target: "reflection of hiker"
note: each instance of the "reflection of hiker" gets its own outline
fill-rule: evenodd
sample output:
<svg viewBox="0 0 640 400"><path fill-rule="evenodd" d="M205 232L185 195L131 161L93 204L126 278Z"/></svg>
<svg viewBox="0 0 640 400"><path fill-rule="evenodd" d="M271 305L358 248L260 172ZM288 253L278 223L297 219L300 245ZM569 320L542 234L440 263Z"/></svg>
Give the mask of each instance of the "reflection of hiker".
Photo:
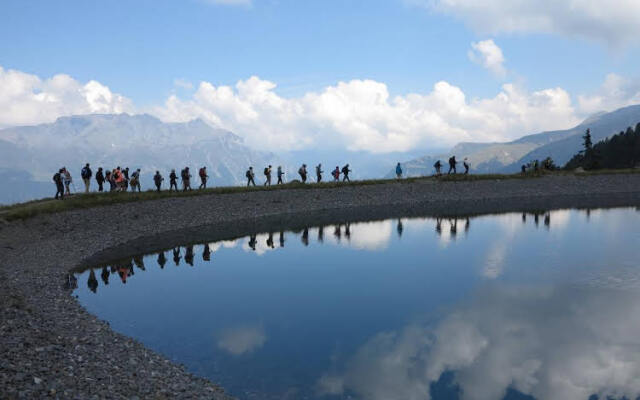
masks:
<svg viewBox="0 0 640 400"><path fill-rule="evenodd" d="M184 255L185 262L191 266L193 266L194 256L193 245L190 245L186 247L185 256Z"/></svg>
<svg viewBox="0 0 640 400"><path fill-rule="evenodd" d="M284 233L285 232L281 231L279 233L279 243L281 248L284 247L285 240L284 235Z"/></svg>
<svg viewBox="0 0 640 400"><path fill-rule="evenodd" d="M345 225L345 229L344 234L348 241L349 240L350 240L351 233L350 230L350 223L346 223Z"/></svg>
<svg viewBox="0 0 640 400"><path fill-rule="evenodd" d="M91 269L90 272L87 283L87 285L92 292L96 293L98 285L98 282L96 278L95 273L93 269Z"/></svg>
<svg viewBox="0 0 640 400"><path fill-rule="evenodd" d="M157 192L160 192L161 190L162 181L164 180L164 179L158 170L157 170L153 178L155 186L156 186Z"/></svg>
<svg viewBox="0 0 640 400"><path fill-rule="evenodd" d="M251 234L248 243L249 247L254 251L256 250L256 245L257 243L256 236L255 234Z"/></svg>
<svg viewBox="0 0 640 400"><path fill-rule="evenodd" d="M455 237L457 234L457 218L455 218L454 217L453 222L449 221L450 223L450 234L452 238L456 238Z"/></svg>
<svg viewBox="0 0 640 400"><path fill-rule="evenodd" d="M453 173L455 174L457 173L456 169L456 165L457 163L455 157L456 156L453 156L449 158L449 169L448 174L450 174L453 169Z"/></svg>
<svg viewBox="0 0 640 400"><path fill-rule="evenodd" d="M334 182L338 182L339 180L340 171L339 166L335 166L337 167L332 171L332 175L334 178Z"/></svg>
<svg viewBox="0 0 640 400"><path fill-rule="evenodd" d="M99 167L97 173L96 171L95 179L98 185L98 190L99 192L103 192L103 184L105 180L102 167Z"/></svg>
<svg viewBox="0 0 640 400"><path fill-rule="evenodd" d="M179 262L181 258L180 251L180 247L175 247L177 248L173 248L173 259L176 266L179 266Z"/></svg>
<svg viewBox="0 0 640 400"><path fill-rule="evenodd" d="M334 230L334 235L339 242L341 238L341 226L339 225L335 225Z"/></svg>
<svg viewBox="0 0 640 400"><path fill-rule="evenodd" d="M171 192L174 187L176 191L178 191L177 182L177 176L175 172L175 169L172 169L170 175L169 174L170 182L170 187L169 191Z"/></svg>
<svg viewBox="0 0 640 400"><path fill-rule="evenodd" d="M140 178L140 169L137 169L137 170L133 172L130 184L132 192L138 191L139 192L141 191Z"/></svg>
<svg viewBox="0 0 640 400"><path fill-rule="evenodd" d="M398 162L396 168L396 173L397 179L401 179L402 177L402 168L400 162Z"/></svg>
<svg viewBox="0 0 640 400"><path fill-rule="evenodd" d="M323 226L320 226L318 229L318 237L317 239L319 243L323 243L324 234L323 230Z"/></svg>
<svg viewBox="0 0 640 400"><path fill-rule="evenodd" d="M435 164L434 163L434 167L436 171L436 176L440 176L441 174L441 168L442 164L441 164L440 160L437 160Z"/></svg>
<svg viewBox="0 0 640 400"><path fill-rule="evenodd" d="M272 248L274 248L273 232L269 232L268 236L266 240L266 243L267 247Z"/></svg>
<svg viewBox="0 0 640 400"><path fill-rule="evenodd" d="M63 175L64 171L65 170L61 169L56 173L54 174L53 179L54 182L56 186L56 190L55 199L61 198L59 199L63 200L64 198L64 192Z"/></svg>
<svg viewBox="0 0 640 400"><path fill-rule="evenodd" d="M317 182L320 183L322 180L322 173L323 173L321 164L318 164L316 167Z"/></svg>
<svg viewBox="0 0 640 400"><path fill-rule="evenodd" d="M441 224L441 220L440 218L436 218L436 225L435 229L438 235L441 236L442 232Z"/></svg>
<svg viewBox="0 0 640 400"><path fill-rule="evenodd" d="M271 184L271 180L272 166L270 165L267 166L269 167L265 167L264 172L263 170L265 177L265 181L264 186L270 186Z"/></svg>
<svg viewBox="0 0 640 400"><path fill-rule="evenodd" d="M299 168L298 172L301 178L302 183L306 183L307 175L306 164L301 164L303 165Z"/></svg>
<svg viewBox="0 0 640 400"><path fill-rule="evenodd" d="M302 234L301 239L302 243L306 246L310 245L309 244L309 236L308 227L305 227Z"/></svg>
<svg viewBox="0 0 640 400"><path fill-rule="evenodd" d="M101 278L104 284L107 285L109 284L109 278L110 274L106 266L105 265L102 269L101 274Z"/></svg>
<svg viewBox="0 0 640 400"><path fill-rule="evenodd" d="M206 187L208 176L206 170L206 166L203 166L203 167L199 169L199 175L201 182L200 186L199 184L199 189L206 189Z"/></svg>
<svg viewBox="0 0 640 400"><path fill-rule="evenodd" d="M165 265L167 260L166 259L164 251L162 251L158 253L157 263L158 263L161 269L163 269Z"/></svg>
<svg viewBox="0 0 640 400"><path fill-rule="evenodd" d="M471 218L467 217L465 223L465 228L464 226L465 232L465 233L469 233L468 232L470 228L470 219Z"/></svg>
<svg viewBox="0 0 640 400"><path fill-rule="evenodd" d="M247 187L251 186L249 185L252 184L254 185L252 186L256 186L254 179L254 174L253 169L252 167L248 167L250 168L246 171L247 183Z"/></svg>
<svg viewBox="0 0 640 400"><path fill-rule="evenodd" d="M463 161L463 165L465 169L465 170L464 174L467 175L469 171L470 166L468 162L466 156Z"/></svg>
<svg viewBox="0 0 640 400"><path fill-rule="evenodd" d="M350 179L348 175L351 171L349 168L349 164L346 164L342 169L343 178L343 182L345 181L349 181L350 183Z"/></svg>
<svg viewBox="0 0 640 400"><path fill-rule="evenodd" d="M92 171L89 163L86 163L85 167L82 168L81 172L81 176L83 180L85 187L85 193L89 193L90 187L90 183L92 175Z"/></svg>
<svg viewBox="0 0 640 400"><path fill-rule="evenodd" d="M401 237L403 232L403 227L402 220L400 219L398 219L397 226L397 231L398 237Z"/></svg>
<svg viewBox="0 0 640 400"><path fill-rule="evenodd" d="M284 173L282 169L282 166L278 166L277 171L277 175L278 179L277 184L283 184L283 179Z"/></svg>
<svg viewBox="0 0 640 400"><path fill-rule="evenodd" d="M203 247L203 250L202 257L204 261L210 261L211 251L211 250L208 244L205 243Z"/></svg>

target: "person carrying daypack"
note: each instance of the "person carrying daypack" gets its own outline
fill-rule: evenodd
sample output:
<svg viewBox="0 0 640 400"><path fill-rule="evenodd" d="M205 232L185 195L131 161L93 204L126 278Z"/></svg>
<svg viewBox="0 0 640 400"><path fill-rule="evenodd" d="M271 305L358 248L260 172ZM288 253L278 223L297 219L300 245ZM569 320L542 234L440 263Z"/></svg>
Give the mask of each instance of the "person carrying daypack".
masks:
<svg viewBox="0 0 640 400"><path fill-rule="evenodd" d="M465 170L464 174L467 175L469 171L470 165L468 162L466 156L463 160L463 165L465 169Z"/></svg>
<svg viewBox="0 0 640 400"><path fill-rule="evenodd" d="M339 166L335 166L337 167L332 171L332 175L334 178L334 182L338 182L339 181L340 171Z"/></svg>
<svg viewBox="0 0 640 400"><path fill-rule="evenodd" d="M342 169L343 178L343 182L345 181L349 181L350 183L350 179L348 175L351 171L349 168L349 164L346 164Z"/></svg>
<svg viewBox="0 0 640 400"><path fill-rule="evenodd" d="M277 175L278 179L277 184L283 184L283 179L284 173L282 167L283 166L278 166L277 171Z"/></svg>
<svg viewBox="0 0 640 400"><path fill-rule="evenodd" d="M269 167L265 167L264 172L263 170L266 179L264 185L265 186L270 186L271 184L271 180L272 166L270 165L267 166Z"/></svg>
<svg viewBox="0 0 640 400"><path fill-rule="evenodd" d="M187 190L191 191L192 189L190 185L190 179L192 175L190 174L189 167L184 167L186 168L182 170L182 176L183 187L183 191L187 191Z"/></svg>
<svg viewBox="0 0 640 400"><path fill-rule="evenodd" d="M157 192L160 192L162 182L164 179L160 173L159 172L157 170L153 178L155 186L156 186L157 190Z"/></svg>
<svg viewBox="0 0 640 400"><path fill-rule="evenodd" d="M203 166L203 167L199 169L199 175L201 182L199 189L206 189L206 187L208 176L206 170L206 166Z"/></svg>
<svg viewBox="0 0 640 400"><path fill-rule="evenodd" d="M139 193L141 191L140 178L140 169L137 169L137 170L133 172L132 177L130 184L132 192L136 192L136 188L137 189Z"/></svg>
<svg viewBox="0 0 640 400"><path fill-rule="evenodd" d="M72 184L73 180L69 170L64 167L63 168L63 172L62 174L63 182L65 189L65 193L66 195L70 195L70 185ZM76 192L75 188L75 184L74 187L74 192Z"/></svg>
<svg viewBox="0 0 640 400"><path fill-rule="evenodd" d="M397 179L401 179L402 177L402 171L403 173L400 162L398 162L396 168L396 173Z"/></svg>
<svg viewBox="0 0 640 400"><path fill-rule="evenodd" d="M61 198L59 199L63 200L64 198L64 192L63 177L64 169L61 168L58 172L54 174L53 179L54 182L56 186L56 190L55 199Z"/></svg>
<svg viewBox="0 0 640 400"><path fill-rule="evenodd" d="M105 176L104 176L102 167L99 167L97 173L96 171L95 179L98 185L98 191L101 192L103 191L103 184L105 181Z"/></svg>
<svg viewBox="0 0 640 400"><path fill-rule="evenodd" d="M81 172L81 176L83 180L85 187L85 193L89 193L90 187L90 183L92 175L92 171L90 168L90 164L86 163L85 167L82 168Z"/></svg>
<svg viewBox="0 0 640 400"><path fill-rule="evenodd" d="M437 160L435 164L434 163L434 167L436 171L436 176L440 176L441 174L441 168L442 164L441 164L440 160Z"/></svg>
<svg viewBox="0 0 640 400"><path fill-rule="evenodd" d="M318 182L319 184L322 180L322 172L323 174L321 163L316 166L317 183Z"/></svg>
<svg viewBox="0 0 640 400"><path fill-rule="evenodd" d="M303 165L299 168L298 172L301 178L302 183L306 183L307 175L306 164L301 164Z"/></svg>
<svg viewBox="0 0 640 400"><path fill-rule="evenodd" d="M175 169L172 169L170 175L169 174L170 182L170 191L171 193L173 187L176 191L178 191L177 182L177 176L175 172Z"/></svg>
<svg viewBox="0 0 640 400"><path fill-rule="evenodd" d="M253 169L252 167L248 167L250 168L246 171L247 183L247 187L251 186L249 185L252 184L254 185L252 186L256 186L254 179L254 174Z"/></svg>
<svg viewBox="0 0 640 400"><path fill-rule="evenodd" d="M455 174L457 173L456 169L456 165L457 163L454 155L449 158L449 169L448 174L450 174L453 169L453 173Z"/></svg>
<svg viewBox="0 0 640 400"><path fill-rule="evenodd" d="M121 171L124 179L123 178L122 185L122 189L123 191L127 191L128 189L130 177L129 176L129 167L127 167Z"/></svg>

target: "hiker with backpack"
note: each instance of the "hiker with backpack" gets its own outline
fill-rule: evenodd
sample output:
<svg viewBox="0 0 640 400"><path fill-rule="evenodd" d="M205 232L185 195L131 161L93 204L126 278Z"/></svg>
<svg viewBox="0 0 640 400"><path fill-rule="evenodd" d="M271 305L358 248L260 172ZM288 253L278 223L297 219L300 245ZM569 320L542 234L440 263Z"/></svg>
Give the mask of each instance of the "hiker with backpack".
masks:
<svg viewBox="0 0 640 400"><path fill-rule="evenodd" d="M64 191L63 176L64 170L62 167L58 172L54 174L53 179L54 182L56 186L56 192L55 197L56 201L59 197L62 201L64 198Z"/></svg>
<svg viewBox="0 0 640 400"><path fill-rule="evenodd" d="M437 160L435 164L434 163L434 167L436 171L436 176L440 176L441 174L441 168L442 164L441 164L440 160Z"/></svg>
<svg viewBox="0 0 640 400"><path fill-rule="evenodd" d="M160 192L161 190L161 186L162 182L164 179L158 170L157 170L153 178L155 186L156 186L157 192Z"/></svg>
<svg viewBox="0 0 640 400"><path fill-rule="evenodd" d="M306 183L307 175L306 164L301 164L303 165L299 168L298 172L301 178L302 183Z"/></svg>
<svg viewBox="0 0 640 400"><path fill-rule="evenodd" d="M470 164L468 162L466 156L463 160L463 165L465 169L464 175L467 175L469 171L470 167Z"/></svg>
<svg viewBox="0 0 640 400"><path fill-rule="evenodd" d="M181 175L183 186L183 191L187 192L187 190L191 191L192 189L190 185L190 179L192 176L189 171L189 167L186 167L182 170Z"/></svg>
<svg viewBox="0 0 640 400"><path fill-rule="evenodd" d="M316 167L317 182L320 183L322 180L322 172L323 174L321 163L319 163Z"/></svg>
<svg viewBox="0 0 640 400"><path fill-rule="evenodd" d="M208 176L206 170L206 166L204 166L199 169L199 175L201 182L200 186L199 184L199 189L206 189L206 187Z"/></svg>
<svg viewBox="0 0 640 400"><path fill-rule="evenodd" d="M63 181L65 189L65 193L66 195L70 195L70 185L71 185L73 181L69 170L65 168L67 167L63 167Z"/></svg>
<svg viewBox="0 0 640 400"><path fill-rule="evenodd" d="M124 175L120 167L118 166L113 172L112 176L116 185L116 190L119 191L123 191L125 187L125 183L124 185L125 180Z"/></svg>
<svg viewBox="0 0 640 400"><path fill-rule="evenodd" d="M277 175L278 179L277 184L283 184L283 179L284 173L282 167L283 166L278 166L277 171Z"/></svg>
<svg viewBox="0 0 640 400"><path fill-rule="evenodd" d="M130 184L132 192L138 191L139 192L141 191L140 178L140 169L138 168L137 170L133 172L132 177Z"/></svg>
<svg viewBox="0 0 640 400"><path fill-rule="evenodd" d="M89 193L90 187L90 183L92 175L92 171L89 163L86 163L85 167L82 168L81 172L81 176L83 180L85 187L85 193Z"/></svg>
<svg viewBox="0 0 640 400"><path fill-rule="evenodd" d="M111 192L115 190L116 190L115 180L113 179L112 172L108 170L107 170L105 174L105 181L109 183L110 187L109 190Z"/></svg>
<svg viewBox="0 0 640 400"><path fill-rule="evenodd" d="M269 167L265 167L264 172L263 170L266 179L264 185L265 186L270 186L271 184L271 180L272 166L270 165L267 166Z"/></svg>
<svg viewBox="0 0 640 400"><path fill-rule="evenodd" d="M175 169L172 169L170 175L169 174L170 182L170 187L169 191L171 192L173 187L176 191L178 191L177 182L177 176L175 172Z"/></svg>
<svg viewBox="0 0 640 400"><path fill-rule="evenodd" d="M252 184L254 185L252 186L256 186L254 179L255 174L254 174L252 166L251 165L247 171L246 170L247 183L247 187L251 186L249 185Z"/></svg>
<svg viewBox="0 0 640 400"><path fill-rule="evenodd" d="M99 167L97 173L96 171L95 179L98 185L98 190L99 192L103 192L103 184L105 181L105 176L104 176L102 167Z"/></svg>
<svg viewBox="0 0 640 400"><path fill-rule="evenodd" d="M129 176L129 167L126 167L122 172L123 177L122 184L122 189L120 190L126 191L128 190L130 177Z"/></svg>
<svg viewBox="0 0 640 400"><path fill-rule="evenodd" d="M397 179L401 179L402 177L402 168L400 162L398 162L396 168L396 173Z"/></svg>
<svg viewBox="0 0 640 400"><path fill-rule="evenodd" d="M339 182L340 170L339 166L335 166L337 167L332 171L332 175L334 178L334 182Z"/></svg>
<svg viewBox="0 0 640 400"><path fill-rule="evenodd" d="M451 156L449 159L449 169L448 174L450 174L453 169L453 173L455 174L457 173L456 168L457 160L456 162L455 156Z"/></svg>
<svg viewBox="0 0 640 400"><path fill-rule="evenodd" d="M345 181L349 181L350 183L350 179L348 175L351 171L349 168L349 164L346 164L342 169L343 178L343 182Z"/></svg>

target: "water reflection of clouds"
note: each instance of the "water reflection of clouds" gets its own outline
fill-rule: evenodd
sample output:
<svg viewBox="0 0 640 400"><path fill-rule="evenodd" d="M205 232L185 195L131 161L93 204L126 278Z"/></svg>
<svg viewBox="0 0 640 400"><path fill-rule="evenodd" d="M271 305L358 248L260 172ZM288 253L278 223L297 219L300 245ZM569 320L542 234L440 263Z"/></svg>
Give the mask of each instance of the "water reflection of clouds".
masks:
<svg viewBox="0 0 640 400"><path fill-rule="evenodd" d="M348 237L344 235L346 225L337 226L335 225L324 228L330 232L336 232L336 229L342 229L342 234L339 239L334 233L325 238L325 242L336 245L340 245L360 250L370 250L368 251L381 250L387 248L391 240L394 227L392 219L383 221L367 222L349 224L349 233Z"/></svg>
<svg viewBox="0 0 640 400"><path fill-rule="evenodd" d="M257 325L254 326L251 325L247 326L241 326L227 329L218 337L217 346L233 355L240 355L251 352L260 348L263 346L267 339L263 326Z"/></svg>
<svg viewBox="0 0 640 400"><path fill-rule="evenodd" d="M634 291L593 290L582 288L525 288L492 287L480 291L468 302L457 307L433 328L416 325L410 325L399 331L380 333L361 346L347 362L342 373L327 373L318 380L318 390L322 393L340 394L351 391L366 399L429 399L429 384L436 381L445 371L455 371L456 382L460 385L464 400L502 399L509 387L539 399L586 399L592 395L636 398L640 392L640 294Z"/></svg>

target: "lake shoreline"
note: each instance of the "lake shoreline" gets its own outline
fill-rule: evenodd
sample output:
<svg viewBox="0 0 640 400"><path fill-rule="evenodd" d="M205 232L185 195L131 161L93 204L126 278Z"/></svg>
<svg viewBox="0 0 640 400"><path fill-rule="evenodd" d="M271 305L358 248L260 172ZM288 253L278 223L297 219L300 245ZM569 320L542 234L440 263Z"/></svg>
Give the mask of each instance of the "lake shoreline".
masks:
<svg viewBox="0 0 640 400"><path fill-rule="evenodd" d="M489 180L442 182L432 180L374 185L348 186L320 190L290 189L168 198L135 203L127 203L41 215L0 225L0 343L0 385L8 398L72 397L145 398L229 398L221 388L205 379L193 376L184 369L132 339L112 331L107 323L90 314L70 295L71 289L65 286L65 277L70 270L123 256L201 240L214 241L270 230L296 228L347 221L442 215L455 216L565 208L588 208L640 206L640 173L584 176L561 175L527 179Z"/></svg>

